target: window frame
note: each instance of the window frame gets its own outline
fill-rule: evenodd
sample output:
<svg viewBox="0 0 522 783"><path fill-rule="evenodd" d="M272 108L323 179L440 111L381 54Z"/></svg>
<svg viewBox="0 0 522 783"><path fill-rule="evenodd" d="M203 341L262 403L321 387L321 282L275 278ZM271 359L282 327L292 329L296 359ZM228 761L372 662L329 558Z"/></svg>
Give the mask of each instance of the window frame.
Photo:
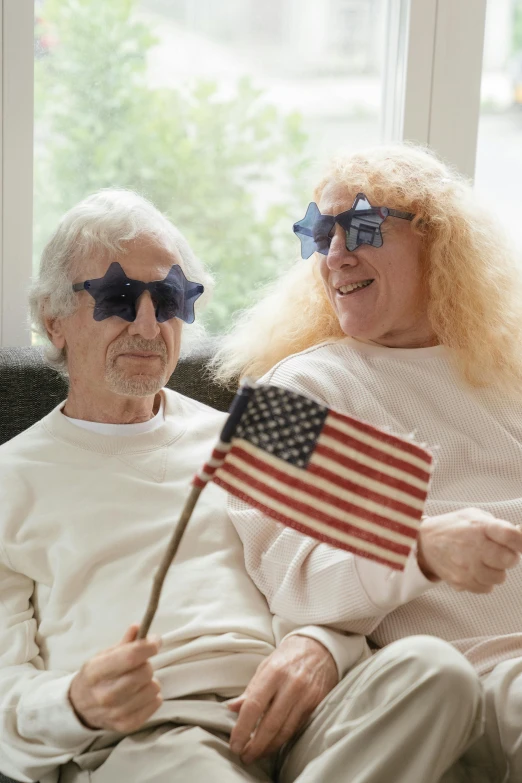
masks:
<svg viewBox="0 0 522 783"><path fill-rule="evenodd" d="M30 0L0 0L0 40L1 44L0 65L0 87L2 112L0 126L0 167L1 177L0 200L0 346L30 345L31 338L27 314L27 291L31 276L32 264L33 172L34 66L34 6Z"/></svg>
<svg viewBox="0 0 522 783"><path fill-rule="evenodd" d="M411 140L430 145L448 162L472 180L475 168L480 107L480 94L487 0L389 0L387 25L388 33L383 84L383 137L385 141ZM27 315L27 293L32 267L34 77L34 4L29 0L0 0L0 98L2 109L0 128L0 173L2 185L0 189L0 346L19 346L32 344Z"/></svg>
<svg viewBox="0 0 522 783"><path fill-rule="evenodd" d="M428 144L446 161L455 165L460 172L472 180L475 172L480 108L480 100L487 0L411 0L409 17L407 69L405 80L405 97L403 113L402 138Z"/></svg>

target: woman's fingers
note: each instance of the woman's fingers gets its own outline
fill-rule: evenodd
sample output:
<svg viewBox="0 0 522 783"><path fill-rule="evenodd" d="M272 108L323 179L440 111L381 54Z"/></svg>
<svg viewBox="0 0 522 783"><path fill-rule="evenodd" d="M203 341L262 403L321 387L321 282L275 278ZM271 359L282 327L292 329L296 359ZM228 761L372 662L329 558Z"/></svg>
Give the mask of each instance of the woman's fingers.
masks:
<svg viewBox="0 0 522 783"><path fill-rule="evenodd" d="M488 538L487 537L482 552L482 563L490 568L501 569L501 570L513 568L520 561L520 555L516 552Z"/></svg>
<svg viewBox="0 0 522 783"><path fill-rule="evenodd" d="M490 586L492 587L504 583L507 575L505 570L502 569L492 568L479 562L474 569L473 577L478 583L486 587Z"/></svg>
<svg viewBox="0 0 522 783"><path fill-rule="evenodd" d="M522 532L519 528L504 520L496 519L484 523L484 531L487 538L517 553L522 553Z"/></svg>
<svg viewBox="0 0 522 783"><path fill-rule="evenodd" d="M488 593L497 585L502 584L506 578L506 570L513 567L518 563L522 549L522 531L507 521L498 519L480 509L466 508L435 517L428 517L423 520L419 533L418 552L418 564L427 577L441 579L459 591L465 590L477 593Z"/></svg>

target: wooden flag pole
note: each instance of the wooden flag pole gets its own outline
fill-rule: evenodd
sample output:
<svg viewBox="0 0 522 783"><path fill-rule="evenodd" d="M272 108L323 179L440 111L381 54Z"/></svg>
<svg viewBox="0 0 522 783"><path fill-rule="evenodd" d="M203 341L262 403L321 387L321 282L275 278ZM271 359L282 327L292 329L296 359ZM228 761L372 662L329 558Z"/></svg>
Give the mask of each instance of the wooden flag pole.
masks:
<svg viewBox="0 0 522 783"><path fill-rule="evenodd" d="M146 612L140 626L137 637L139 639L145 638L156 613L166 575L179 546L182 537L190 519L195 506L200 495L204 487L199 487L193 486L181 513L179 521L174 531L154 578L151 592Z"/></svg>
<svg viewBox="0 0 522 783"><path fill-rule="evenodd" d="M206 484L202 486L197 486L193 484L189 495L182 510L180 517L154 578L146 612L140 626L137 637L139 639L146 638L157 609L166 575L178 549L181 540L192 514L198 499ZM255 386L250 380L244 379L231 405L228 416L221 434L221 441L228 443L233 436L239 421L245 410L252 392Z"/></svg>

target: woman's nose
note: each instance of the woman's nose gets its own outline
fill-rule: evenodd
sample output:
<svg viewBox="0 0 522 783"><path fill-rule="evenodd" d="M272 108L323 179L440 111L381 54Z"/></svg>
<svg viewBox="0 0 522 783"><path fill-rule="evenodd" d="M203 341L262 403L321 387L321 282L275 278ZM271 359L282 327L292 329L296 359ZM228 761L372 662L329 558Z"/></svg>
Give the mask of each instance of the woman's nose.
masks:
<svg viewBox="0 0 522 783"><path fill-rule="evenodd" d="M357 264L357 260L356 253L348 250L346 246L346 231L336 223L334 236L332 238L326 261L329 268L333 270L338 269L343 266L348 265L353 266Z"/></svg>
<svg viewBox="0 0 522 783"><path fill-rule="evenodd" d="M149 291L145 291L139 298L136 303L136 317L134 321L129 324L129 334L136 335L140 335L145 339L151 340L158 336L159 330L159 325L156 319L155 306L153 302Z"/></svg>

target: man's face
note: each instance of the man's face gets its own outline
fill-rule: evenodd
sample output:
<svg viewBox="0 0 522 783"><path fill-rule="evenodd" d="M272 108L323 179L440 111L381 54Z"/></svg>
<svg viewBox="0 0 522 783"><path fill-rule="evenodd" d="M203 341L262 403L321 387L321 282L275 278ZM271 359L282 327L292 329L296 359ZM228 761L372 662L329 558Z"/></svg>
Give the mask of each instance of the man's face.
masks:
<svg viewBox="0 0 522 783"><path fill-rule="evenodd" d="M324 286L344 333L353 337L369 340L392 347L418 347L436 342L427 317L427 295L421 277L421 241L413 232L409 221L390 216L380 225L384 244L378 248L363 244L352 252L347 250L344 230L337 223L328 256L316 253ZM325 187L318 205L322 214L336 215L351 208L355 194L333 180ZM370 280L374 281L369 285L349 292L347 285ZM390 208L395 205L382 204Z"/></svg>
<svg viewBox="0 0 522 783"><path fill-rule="evenodd" d="M156 322L155 309L149 292L145 291L136 302L136 321L129 322L114 315L98 322L93 317L95 301L87 291L77 293L79 308L72 316L50 322L50 333L54 346L66 349L68 369L71 387L92 394L113 394L131 397L145 397L154 394L163 387L174 370L179 357L182 323L177 317L161 323ZM127 276L147 283L165 279L173 264L180 264L180 258L159 247L150 238L142 237L124 244L128 252L117 259ZM104 276L112 259L105 257L94 258L84 266L73 282L78 282Z"/></svg>

